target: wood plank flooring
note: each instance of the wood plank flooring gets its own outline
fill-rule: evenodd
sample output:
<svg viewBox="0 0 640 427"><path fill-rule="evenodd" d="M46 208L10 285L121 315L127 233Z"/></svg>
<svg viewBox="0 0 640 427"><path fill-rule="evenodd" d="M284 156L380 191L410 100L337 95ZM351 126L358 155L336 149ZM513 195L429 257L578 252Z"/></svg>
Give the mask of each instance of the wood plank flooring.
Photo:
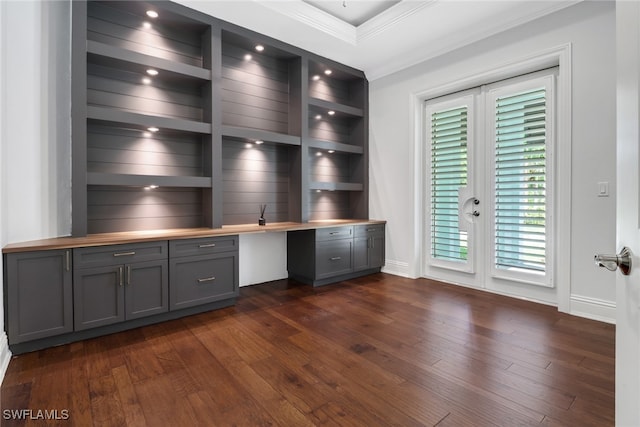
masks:
<svg viewBox="0 0 640 427"><path fill-rule="evenodd" d="M237 306L112 335L13 357L1 388L1 425L144 426L306 426L321 425L354 426L614 426L614 326L558 313L554 308L422 279L411 280L382 273L316 289L286 280L242 288ZM32 409L31 418L36 418L39 410L58 410L58 419L68 411L68 420L7 420L7 410Z"/></svg>

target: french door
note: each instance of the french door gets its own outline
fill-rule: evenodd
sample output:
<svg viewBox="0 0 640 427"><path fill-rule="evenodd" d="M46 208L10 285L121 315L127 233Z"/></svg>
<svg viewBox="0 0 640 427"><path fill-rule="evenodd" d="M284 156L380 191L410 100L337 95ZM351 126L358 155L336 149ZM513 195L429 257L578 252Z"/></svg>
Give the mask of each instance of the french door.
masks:
<svg viewBox="0 0 640 427"><path fill-rule="evenodd" d="M551 303L557 302L553 279L554 253L553 170L555 98L554 93L556 69L518 77L425 102L425 155L423 276Z"/></svg>

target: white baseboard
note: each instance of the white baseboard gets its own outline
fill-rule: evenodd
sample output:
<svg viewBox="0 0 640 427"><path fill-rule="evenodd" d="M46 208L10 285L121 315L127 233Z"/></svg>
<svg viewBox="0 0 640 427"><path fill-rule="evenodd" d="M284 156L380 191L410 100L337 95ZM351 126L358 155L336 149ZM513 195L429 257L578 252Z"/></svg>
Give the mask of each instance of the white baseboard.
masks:
<svg viewBox="0 0 640 427"><path fill-rule="evenodd" d="M569 313L573 315L612 324L615 324L616 320L616 304L615 302L577 295L571 295L570 300L570 308Z"/></svg>
<svg viewBox="0 0 640 427"><path fill-rule="evenodd" d="M0 336L0 383L1 385L5 375L12 355L9 349L8 344L6 333L3 332Z"/></svg>
<svg viewBox="0 0 640 427"><path fill-rule="evenodd" d="M416 278L409 272L409 263L405 262L398 261L386 259L385 261L385 265L382 269L382 272L403 277L414 279Z"/></svg>

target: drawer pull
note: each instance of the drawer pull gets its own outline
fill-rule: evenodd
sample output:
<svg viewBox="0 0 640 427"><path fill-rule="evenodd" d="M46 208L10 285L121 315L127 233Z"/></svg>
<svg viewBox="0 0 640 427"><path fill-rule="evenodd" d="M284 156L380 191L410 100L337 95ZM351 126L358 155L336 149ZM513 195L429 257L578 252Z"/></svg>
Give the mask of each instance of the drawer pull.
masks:
<svg viewBox="0 0 640 427"><path fill-rule="evenodd" d="M212 276L212 277L197 279L198 283L202 283L207 282L214 281L216 278Z"/></svg>
<svg viewBox="0 0 640 427"><path fill-rule="evenodd" d="M127 256L132 256L136 254L136 252L134 251L129 251L131 252L114 253L113 255L114 257Z"/></svg>
<svg viewBox="0 0 640 427"><path fill-rule="evenodd" d="M330 260L333 261L341 260L341 257L339 256L335 257L331 257Z"/></svg>
<svg viewBox="0 0 640 427"><path fill-rule="evenodd" d="M203 244L199 245L199 248L205 248L214 247L217 245L214 243L211 243L207 244Z"/></svg>
<svg viewBox="0 0 640 427"><path fill-rule="evenodd" d="M330 232L329 235L333 235L331 236L341 234L341 232L339 231L333 231L335 232Z"/></svg>
<svg viewBox="0 0 640 427"><path fill-rule="evenodd" d="M368 228L367 231L370 232L374 232L378 230L377 228Z"/></svg>

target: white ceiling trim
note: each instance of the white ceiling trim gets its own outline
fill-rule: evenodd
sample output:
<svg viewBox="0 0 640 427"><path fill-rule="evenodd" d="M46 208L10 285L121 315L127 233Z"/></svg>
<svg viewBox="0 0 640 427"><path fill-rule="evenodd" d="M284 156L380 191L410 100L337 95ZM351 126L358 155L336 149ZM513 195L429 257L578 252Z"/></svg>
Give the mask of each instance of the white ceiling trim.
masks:
<svg viewBox="0 0 640 427"><path fill-rule="evenodd" d="M562 2L554 3L548 7L534 12L530 12L523 16L513 17L506 17L500 21L499 25L492 25L483 27L477 26L478 30L470 32L464 37L452 37L450 43L444 43L440 44L439 48L428 51L424 51L416 52L412 54L408 53L379 64L374 67L363 66L370 82L434 58L463 47L472 43L500 33L509 29L515 28L528 22L584 1L585 0L563 0Z"/></svg>
<svg viewBox="0 0 640 427"><path fill-rule="evenodd" d="M435 4L438 0L416 1L404 0L369 20L356 28L356 34L357 44L375 36L385 31L409 17Z"/></svg>
<svg viewBox="0 0 640 427"><path fill-rule="evenodd" d="M279 1L272 2L261 0L252 0L283 15L303 23L307 25L355 46L357 45L357 36L356 27L328 13L300 0L283 2Z"/></svg>

